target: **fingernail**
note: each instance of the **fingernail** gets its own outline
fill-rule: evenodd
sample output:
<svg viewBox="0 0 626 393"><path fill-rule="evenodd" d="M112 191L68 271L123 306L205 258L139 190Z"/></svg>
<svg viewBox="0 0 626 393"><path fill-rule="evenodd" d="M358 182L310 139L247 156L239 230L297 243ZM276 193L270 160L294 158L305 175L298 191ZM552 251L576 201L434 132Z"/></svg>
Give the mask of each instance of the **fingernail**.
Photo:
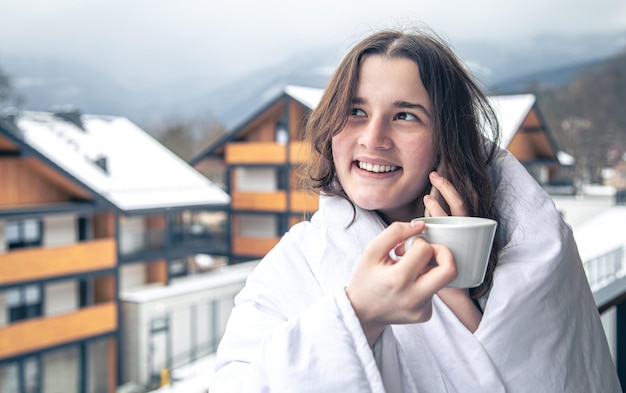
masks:
<svg viewBox="0 0 626 393"><path fill-rule="evenodd" d="M418 225L423 222L423 221L415 219L416 220L411 220L410 222L410 226L413 227L417 226Z"/></svg>

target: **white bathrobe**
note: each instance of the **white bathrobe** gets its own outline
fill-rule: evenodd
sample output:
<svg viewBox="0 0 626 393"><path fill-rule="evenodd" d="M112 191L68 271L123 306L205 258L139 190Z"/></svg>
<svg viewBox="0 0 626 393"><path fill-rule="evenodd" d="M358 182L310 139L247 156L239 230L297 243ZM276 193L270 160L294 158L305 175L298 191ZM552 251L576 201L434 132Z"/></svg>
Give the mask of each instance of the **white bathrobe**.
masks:
<svg viewBox="0 0 626 393"><path fill-rule="evenodd" d="M484 313L476 333L469 332L438 297L434 295L432 318L425 323L387 326L373 351L369 346L344 290L364 247L386 227L374 212L357 209L356 222L349 226L353 211L345 199L321 196L319 210L310 221L295 225L259 264L238 296L218 351L212 393L229 392L388 392L531 393L580 392L622 392L600 320L570 229L562 220L551 199L508 152L502 151L492 171L497 197L502 243L492 289L483 301Z"/></svg>

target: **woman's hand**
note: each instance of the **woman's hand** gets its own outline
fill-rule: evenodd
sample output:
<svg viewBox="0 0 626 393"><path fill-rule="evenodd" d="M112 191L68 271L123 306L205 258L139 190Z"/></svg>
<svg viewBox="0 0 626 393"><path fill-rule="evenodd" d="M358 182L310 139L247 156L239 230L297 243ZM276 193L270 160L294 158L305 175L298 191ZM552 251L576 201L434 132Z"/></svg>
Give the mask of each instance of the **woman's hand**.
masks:
<svg viewBox="0 0 626 393"><path fill-rule="evenodd" d="M371 242L367 246L346 289L346 293L360 321L369 344L372 346L385 327L390 324L400 324L422 322L429 319L432 311L432 296L444 287L456 277L457 272L452 253L445 246L429 244L419 237L410 249L404 252L404 240L423 231L424 227L423 222L408 223L404 222L394 222ZM402 258L393 258L390 254L392 250ZM432 260L436 261L436 266L428 263Z"/></svg>
<svg viewBox="0 0 626 393"><path fill-rule="evenodd" d="M445 216L449 215L458 216L467 216L467 210L464 202L458 192L451 183L437 172L434 171L429 174L429 179L432 185L431 192L430 194L425 196L423 201L425 208L431 216Z"/></svg>
<svg viewBox="0 0 626 393"><path fill-rule="evenodd" d="M467 215L467 210L461 197L452 184L445 178L436 172L431 172L429 177L432 185L432 189L431 194L424 197L424 206L432 216L443 216L448 215L447 208L452 215L461 216ZM468 289L450 288L444 288L437 293L440 299L446 304L469 331L475 332L483 315L470 298Z"/></svg>

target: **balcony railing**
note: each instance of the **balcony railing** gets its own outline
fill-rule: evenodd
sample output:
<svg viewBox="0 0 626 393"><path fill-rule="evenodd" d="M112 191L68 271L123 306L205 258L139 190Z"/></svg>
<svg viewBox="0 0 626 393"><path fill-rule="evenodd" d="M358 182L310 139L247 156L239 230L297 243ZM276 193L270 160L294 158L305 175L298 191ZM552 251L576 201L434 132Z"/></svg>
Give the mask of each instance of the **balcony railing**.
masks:
<svg viewBox="0 0 626 393"><path fill-rule="evenodd" d="M115 267L116 261L115 240L111 238L85 241L63 246L49 247L40 247L14 250L7 253L0 254L0 286L17 282L40 280L53 277L106 269Z"/></svg>
<svg viewBox="0 0 626 393"><path fill-rule="evenodd" d="M606 330L609 343L615 358L617 370L622 386L626 386L626 262L624 258L624 247L619 247L598 257L583 262L584 269L593 292L594 298L599 311L603 317L608 316L614 309L614 318L608 318L610 325Z"/></svg>
<svg viewBox="0 0 626 393"><path fill-rule="evenodd" d="M9 357L28 352L100 335L113 332L117 329L117 307L114 301L82 308L74 312L58 315L31 319L14 323L0 328L0 359Z"/></svg>
<svg viewBox="0 0 626 393"><path fill-rule="evenodd" d="M290 194L290 207L292 212L301 212L312 213L318 210L319 206L319 197L311 193L302 191L292 191Z"/></svg>
<svg viewBox="0 0 626 393"><path fill-rule="evenodd" d="M231 197L231 209L240 210L266 211L279 212L284 212L287 208L287 195L285 190L278 190L271 192L232 192Z"/></svg>
<svg viewBox="0 0 626 393"><path fill-rule="evenodd" d="M619 247L602 255L584 262L583 266L592 290L595 291L607 286L611 283L625 276L626 276L626 264L624 260L624 247Z"/></svg>
<svg viewBox="0 0 626 393"><path fill-rule="evenodd" d="M158 230L122 231L120 235L120 252L122 259L126 260L148 254L160 255L162 258L166 252L168 257L176 257L195 253L224 254L228 253L228 243L225 229L223 232L207 230L203 227L192 225L181 229L165 230Z"/></svg>
<svg viewBox="0 0 626 393"><path fill-rule="evenodd" d="M287 145L270 142L237 142L226 145L225 154L225 160L228 165L237 164L283 164L288 162L293 163L301 163L307 161L310 156L310 149L304 142L292 142Z"/></svg>
<svg viewBox="0 0 626 393"><path fill-rule="evenodd" d="M254 257L261 257L268 253L279 241L280 237L263 238L241 237L233 237L232 252L235 255Z"/></svg>
<svg viewBox="0 0 626 393"><path fill-rule="evenodd" d="M281 164L287 162L287 151L285 145L271 142L239 142L226 145L225 152L225 160L227 164Z"/></svg>

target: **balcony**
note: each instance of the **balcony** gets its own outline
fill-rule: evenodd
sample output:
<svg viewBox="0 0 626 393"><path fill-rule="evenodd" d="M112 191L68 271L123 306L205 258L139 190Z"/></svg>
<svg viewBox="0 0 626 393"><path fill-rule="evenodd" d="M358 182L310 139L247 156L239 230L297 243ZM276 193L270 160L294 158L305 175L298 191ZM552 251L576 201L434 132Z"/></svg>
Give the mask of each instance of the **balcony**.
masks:
<svg viewBox="0 0 626 393"><path fill-rule="evenodd" d="M287 210L287 194L285 190L278 190L271 192L232 192L231 197L231 209L236 210L268 211L271 212L283 212Z"/></svg>
<svg viewBox="0 0 626 393"><path fill-rule="evenodd" d="M19 282L40 280L53 277L69 275L112 268L116 266L116 247L115 240L110 238L81 242L66 246L32 248L15 250L0 255L0 286Z"/></svg>
<svg viewBox="0 0 626 393"><path fill-rule="evenodd" d="M319 196L308 192L300 191L292 191L290 194L290 207L292 212L301 212L312 213L318 210L319 206Z"/></svg>
<svg viewBox="0 0 626 393"><path fill-rule="evenodd" d="M232 251L234 255L262 257L270 251L278 242L281 238L262 238L240 237L233 238Z"/></svg>
<svg viewBox="0 0 626 393"><path fill-rule="evenodd" d="M311 150L308 144L303 142L293 142L289 144L290 150L289 152L290 162L295 163L300 163L307 162L310 158L311 154Z"/></svg>
<svg viewBox="0 0 626 393"><path fill-rule="evenodd" d="M115 302L108 302L80 309L75 312L49 317L45 317L27 320L11 324L0 328L0 359L9 357L62 344L97 336L103 334L113 332L117 329L117 307Z"/></svg>
<svg viewBox="0 0 626 393"><path fill-rule="evenodd" d="M225 150L225 162L230 165L237 164L284 164L288 162L295 163L301 163L307 161L310 156L310 150L304 142L292 142L287 145L270 142L239 142L226 145Z"/></svg>
<svg viewBox="0 0 626 393"><path fill-rule="evenodd" d="M243 143L231 143L225 146L225 160L227 164L284 164L287 160L287 154L286 146L271 142L247 142Z"/></svg>
<svg viewBox="0 0 626 393"><path fill-rule="evenodd" d="M222 232L208 230L200 225L191 225L169 231L161 229L156 230L124 231L120 234L120 262L142 259L159 259L164 257L175 258L200 253L224 255L228 254L228 244L225 228Z"/></svg>

